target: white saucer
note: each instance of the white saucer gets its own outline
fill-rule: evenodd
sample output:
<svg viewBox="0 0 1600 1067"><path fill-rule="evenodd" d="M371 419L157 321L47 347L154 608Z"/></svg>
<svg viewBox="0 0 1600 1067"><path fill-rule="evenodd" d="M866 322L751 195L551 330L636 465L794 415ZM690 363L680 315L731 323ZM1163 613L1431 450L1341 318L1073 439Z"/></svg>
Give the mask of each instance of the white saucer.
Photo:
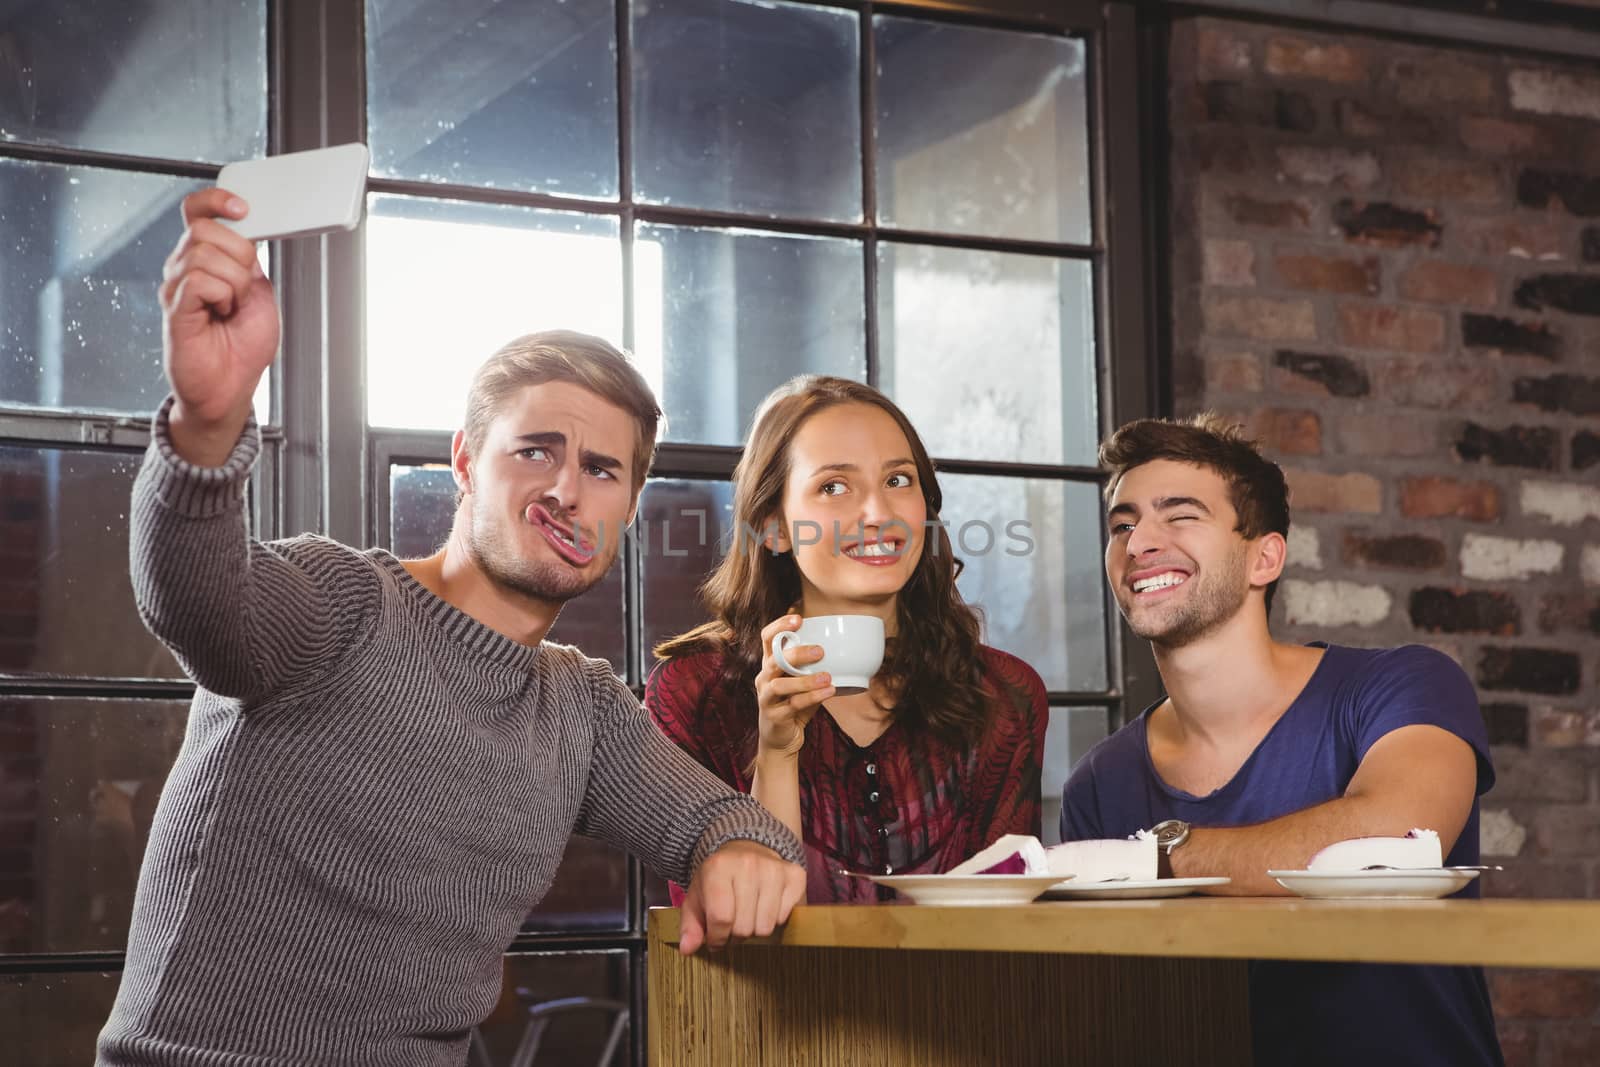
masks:
<svg viewBox="0 0 1600 1067"><path fill-rule="evenodd" d="M1175 897L1189 895L1199 888L1229 884L1232 880L1227 877L1192 877L1118 882L1058 882L1043 894L1048 899L1118 899Z"/></svg>
<svg viewBox="0 0 1600 1067"><path fill-rule="evenodd" d="M1390 899L1436 899L1456 892L1478 876L1479 871L1439 868L1426 869L1391 869L1335 872L1296 870L1268 870L1268 875L1278 881L1280 885L1303 897L1314 899L1383 898Z"/></svg>
<svg viewBox="0 0 1600 1067"><path fill-rule="evenodd" d="M973 875L926 874L922 875L867 875L873 882L893 888L918 904L948 906L979 906L1008 905L1029 903L1051 886L1060 882L1059 876L1011 874Z"/></svg>

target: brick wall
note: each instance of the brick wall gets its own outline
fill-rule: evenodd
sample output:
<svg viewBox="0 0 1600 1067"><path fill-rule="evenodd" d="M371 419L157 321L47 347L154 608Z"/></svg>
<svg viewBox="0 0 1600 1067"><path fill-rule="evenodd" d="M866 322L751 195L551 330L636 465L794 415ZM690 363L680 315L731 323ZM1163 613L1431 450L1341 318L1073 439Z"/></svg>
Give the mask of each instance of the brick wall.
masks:
<svg viewBox="0 0 1600 1067"><path fill-rule="evenodd" d="M1600 381L1600 71L1572 64L1215 19L1175 24L1171 50L1173 338L1177 409L1236 412L1288 470L1296 523L1274 623L1280 637L1370 645L1424 641L1453 655L1477 681L1500 780L1483 804L1484 858L1508 869L1484 878L1489 895L1594 897L1600 841ZM1546 1066L1600 1064L1600 979L1589 973L1500 971L1491 975L1509 1063Z"/></svg>

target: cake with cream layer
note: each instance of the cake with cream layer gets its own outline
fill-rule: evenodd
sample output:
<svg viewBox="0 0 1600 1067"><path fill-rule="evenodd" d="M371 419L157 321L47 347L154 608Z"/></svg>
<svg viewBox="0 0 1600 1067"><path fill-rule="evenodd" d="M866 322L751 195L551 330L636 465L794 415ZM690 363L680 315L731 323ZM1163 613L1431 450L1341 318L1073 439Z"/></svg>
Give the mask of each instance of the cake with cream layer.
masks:
<svg viewBox="0 0 1600 1067"><path fill-rule="evenodd" d="M1140 831L1130 839L1087 840L1070 842L1046 848L1031 835L1007 835L948 872L952 875L979 874L1052 874L1064 879L1071 876L1076 883L1116 880L1142 881L1157 879L1158 863L1155 837L1147 831Z"/></svg>
<svg viewBox="0 0 1600 1067"><path fill-rule="evenodd" d="M1324 848L1312 857L1306 868L1311 871L1332 872L1356 871L1375 866L1409 869L1435 869L1442 866L1443 857L1441 843L1435 830L1413 829L1405 837L1362 837L1337 842Z"/></svg>

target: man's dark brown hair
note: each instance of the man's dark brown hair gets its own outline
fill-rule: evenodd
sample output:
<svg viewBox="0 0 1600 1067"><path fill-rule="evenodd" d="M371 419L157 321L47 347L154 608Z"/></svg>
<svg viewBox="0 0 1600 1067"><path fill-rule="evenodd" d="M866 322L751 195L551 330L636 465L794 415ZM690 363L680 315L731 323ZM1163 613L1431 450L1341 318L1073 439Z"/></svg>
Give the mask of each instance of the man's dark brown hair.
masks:
<svg viewBox="0 0 1600 1067"><path fill-rule="evenodd" d="M1181 420L1143 419L1126 424L1099 448L1099 465L1109 473L1104 495L1109 500L1125 473L1155 460L1170 460L1208 468L1222 477L1228 486L1230 502L1237 514L1236 531L1249 541L1272 531L1286 537L1290 524L1288 489L1281 467L1261 455L1256 442L1250 439L1240 426L1211 411ZM1266 587L1265 602L1269 614L1277 583L1276 579Z"/></svg>

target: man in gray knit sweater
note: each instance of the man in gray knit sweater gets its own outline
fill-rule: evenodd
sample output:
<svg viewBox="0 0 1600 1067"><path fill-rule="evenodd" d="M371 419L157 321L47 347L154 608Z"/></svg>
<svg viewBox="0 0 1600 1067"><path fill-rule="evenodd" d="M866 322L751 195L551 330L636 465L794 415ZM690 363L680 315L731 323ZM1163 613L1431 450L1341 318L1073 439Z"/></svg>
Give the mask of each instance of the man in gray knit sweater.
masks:
<svg viewBox="0 0 1600 1067"><path fill-rule="evenodd" d="M217 221L248 210L223 190L207 189L185 199L186 233L166 265L161 292L171 396L159 412L133 498L131 568L141 614L198 684L186 738L159 805L138 887L121 990L100 1039L98 1064L255 1067L461 1065L471 1030L497 1002L503 951L550 882L571 831L594 835L635 853L662 876L687 884L682 950L772 931L804 893L803 851L791 834L749 797L729 791L656 731L606 663L542 641L563 603L597 583L614 560L653 454L659 410L639 374L603 342L573 334L534 335L509 345L479 372L451 458L461 495L448 544L430 559L407 561L309 536L262 544L248 537L242 498L260 444L250 398L278 348L280 321L272 286L259 270L253 245Z"/></svg>

